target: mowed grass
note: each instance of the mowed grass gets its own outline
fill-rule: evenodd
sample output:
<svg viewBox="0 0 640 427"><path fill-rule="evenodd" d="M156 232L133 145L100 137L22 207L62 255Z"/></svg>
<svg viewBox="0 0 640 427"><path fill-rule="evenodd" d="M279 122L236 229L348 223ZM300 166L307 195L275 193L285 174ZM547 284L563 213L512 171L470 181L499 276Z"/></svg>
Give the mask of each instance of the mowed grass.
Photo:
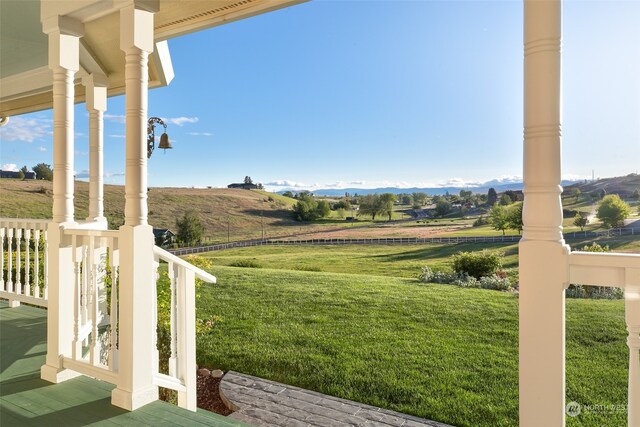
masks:
<svg viewBox="0 0 640 427"><path fill-rule="evenodd" d="M217 266L211 271L218 276L218 285L201 287L197 304L199 318L222 316L211 331L198 336L198 363L226 370L233 370L462 427L518 426L518 299L510 294L442 285L420 284L416 280L378 276L236 268ZM586 404L625 404L628 365L623 301L568 300L567 305L567 399ZM626 414L601 414L582 414L567 421L569 426L601 427L626 425Z"/></svg>
<svg viewBox="0 0 640 427"><path fill-rule="evenodd" d="M395 277L416 278L425 265L438 270L450 270L451 256L462 251L498 250L505 254L504 267L508 269L517 267L517 243L509 244L440 244L418 245L320 245L298 246L265 246L241 248L206 253L202 255L211 259L215 265L230 266L249 259L263 267L275 269L313 271L375 275Z"/></svg>

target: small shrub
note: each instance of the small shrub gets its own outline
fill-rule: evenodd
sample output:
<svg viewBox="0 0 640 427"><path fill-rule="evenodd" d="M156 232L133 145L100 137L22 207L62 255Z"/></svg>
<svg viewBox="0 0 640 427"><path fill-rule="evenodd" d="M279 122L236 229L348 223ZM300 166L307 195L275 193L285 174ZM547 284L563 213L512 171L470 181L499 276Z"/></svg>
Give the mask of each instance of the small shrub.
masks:
<svg viewBox="0 0 640 427"><path fill-rule="evenodd" d="M458 286L458 287L469 288L479 288L480 286L480 282L474 277L464 273L459 275L457 279L452 282L452 284Z"/></svg>
<svg viewBox="0 0 640 427"><path fill-rule="evenodd" d="M478 252L461 252L453 256L453 268L456 273L461 274L466 274L479 280L482 276L490 276L496 273L502 266L502 253L485 250Z"/></svg>
<svg viewBox="0 0 640 427"><path fill-rule="evenodd" d="M576 285L570 285L566 291L566 298L587 299L607 299L611 300L616 299L624 299L624 292L622 289L618 288Z"/></svg>
<svg viewBox="0 0 640 427"><path fill-rule="evenodd" d="M624 298L624 292L621 288L604 287L596 286L571 284L567 289L565 294L567 298L605 299L620 299ZM578 248L578 250L586 252L602 253L611 251L608 245L601 245L593 241L591 245L586 245L581 248Z"/></svg>
<svg viewBox="0 0 640 427"><path fill-rule="evenodd" d="M482 277L479 282L481 288L485 289L489 289L505 291L511 289L511 285L510 281L506 277L505 273L505 277L501 277L497 274L494 275Z"/></svg>
<svg viewBox="0 0 640 427"><path fill-rule="evenodd" d="M234 261L228 265L234 267L249 268L263 268L262 264L255 260L249 259L241 259L239 260Z"/></svg>
<svg viewBox="0 0 640 427"><path fill-rule="evenodd" d="M488 219L483 216L479 216L473 223L473 227L477 227L482 226L490 224L489 223Z"/></svg>

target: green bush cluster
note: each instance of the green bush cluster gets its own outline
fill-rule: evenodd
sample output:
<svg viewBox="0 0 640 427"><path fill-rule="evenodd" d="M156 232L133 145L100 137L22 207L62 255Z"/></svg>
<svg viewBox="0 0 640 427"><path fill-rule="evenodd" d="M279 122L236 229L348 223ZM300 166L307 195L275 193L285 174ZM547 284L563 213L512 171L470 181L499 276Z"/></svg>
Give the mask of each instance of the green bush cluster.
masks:
<svg viewBox="0 0 640 427"><path fill-rule="evenodd" d="M624 298L624 292L622 289L613 287L605 287L584 285L574 284L570 284L566 291L566 298L591 299L620 299ZM581 248L578 248L578 251L600 253L609 252L610 250L609 245L601 245L595 242L590 245L586 245Z"/></svg>
<svg viewBox="0 0 640 427"><path fill-rule="evenodd" d="M433 271L430 267L427 266L422 269L419 280L426 283L451 284L459 287L470 288L477 288L498 290L507 291L512 289L511 283L505 274L492 274L478 279L466 273L450 272Z"/></svg>
<svg viewBox="0 0 640 427"><path fill-rule="evenodd" d="M459 274L465 274L479 280L480 278L493 275L501 269L502 265L502 253L493 251L483 250L484 251L472 252L461 252L453 256L453 270Z"/></svg>

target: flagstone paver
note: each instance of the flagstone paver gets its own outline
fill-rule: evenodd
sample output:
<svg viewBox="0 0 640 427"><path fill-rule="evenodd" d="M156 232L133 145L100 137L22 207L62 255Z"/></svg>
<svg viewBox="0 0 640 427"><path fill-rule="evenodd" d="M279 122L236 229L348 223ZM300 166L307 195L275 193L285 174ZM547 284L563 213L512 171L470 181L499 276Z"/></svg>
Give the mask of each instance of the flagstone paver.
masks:
<svg viewBox="0 0 640 427"><path fill-rule="evenodd" d="M220 385L220 391L228 405L236 411L228 417L260 427L265 426L309 427L313 426L330 427L346 427L350 426L375 427L452 427L444 424L343 399L235 372L231 371L224 376Z"/></svg>

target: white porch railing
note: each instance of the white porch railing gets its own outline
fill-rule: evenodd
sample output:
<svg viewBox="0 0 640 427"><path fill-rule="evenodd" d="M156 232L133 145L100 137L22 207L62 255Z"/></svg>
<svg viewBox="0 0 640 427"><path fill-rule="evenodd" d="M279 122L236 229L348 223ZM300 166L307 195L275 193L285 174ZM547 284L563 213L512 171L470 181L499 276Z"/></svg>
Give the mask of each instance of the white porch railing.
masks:
<svg viewBox="0 0 640 427"><path fill-rule="evenodd" d="M170 330L170 353L168 363L168 375L158 372L154 376L154 383L159 386L178 391L178 406L195 411L197 406L196 377L196 370L195 337L196 329L195 306L195 277L209 283L216 283L215 277L160 248L155 245L154 250L154 258L157 269L161 261L167 263L170 292L169 324ZM157 316L153 324L157 324ZM157 309L153 312L158 313Z"/></svg>
<svg viewBox="0 0 640 427"><path fill-rule="evenodd" d="M72 354L63 358L63 366L68 369L115 384L118 383L117 368L118 362L117 343L119 266L118 231L82 229L65 229L64 234L70 238L72 247L73 290L73 331Z"/></svg>
<svg viewBox="0 0 640 427"><path fill-rule="evenodd" d="M8 299L13 308L22 302L47 307L48 287L47 228L50 221L46 220L0 218L0 298Z"/></svg>
<svg viewBox="0 0 640 427"><path fill-rule="evenodd" d="M628 426L640 426L640 255L629 254L596 253L582 252L572 252L569 256L569 282L575 284L615 287L624 288L625 300L625 318L628 332L629 362L628 398L627 406L628 410Z"/></svg>

